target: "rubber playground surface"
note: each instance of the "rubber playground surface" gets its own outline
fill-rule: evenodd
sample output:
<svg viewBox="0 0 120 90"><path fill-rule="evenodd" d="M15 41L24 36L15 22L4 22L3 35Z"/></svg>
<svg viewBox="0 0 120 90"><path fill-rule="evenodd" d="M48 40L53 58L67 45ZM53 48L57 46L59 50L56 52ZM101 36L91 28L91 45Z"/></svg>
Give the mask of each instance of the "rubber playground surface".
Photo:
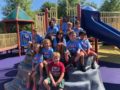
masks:
<svg viewBox="0 0 120 90"><path fill-rule="evenodd" d="M117 63L109 62L107 60L105 61L101 61L99 62L100 66L100 75L102 79L103 83L104 81L104 85L106 89L107 90L120 90L120 71L119 67L120 69L120 64L116 64L118 63L116 62ZM22 60L24 59L24 56L19 57L14 55L10 56L12 55L8 55L4 56L0 56L0 90L4 90L3 86L4 84L5 83L11 81L13 78L14 80L14 78L17 73L17 67ZM104 55L106 55L105 53ZM8 57L10 58L7 58Z"/></svg>

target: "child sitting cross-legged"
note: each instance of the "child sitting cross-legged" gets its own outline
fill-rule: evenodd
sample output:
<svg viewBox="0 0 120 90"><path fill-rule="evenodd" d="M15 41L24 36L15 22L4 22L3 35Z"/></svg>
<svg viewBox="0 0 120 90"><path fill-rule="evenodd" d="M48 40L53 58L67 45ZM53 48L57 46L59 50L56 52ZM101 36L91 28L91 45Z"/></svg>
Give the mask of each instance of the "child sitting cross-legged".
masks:
<svg viewBox="0 0 120 90"><path fill-rule="evenodd" d="M48 68L49 76L45 79L43 83L46 89L48 90L52 90L51 87L55 88L59 90L63 90L64 88L64 81L63 77L64 79L65 68L62 62L60 62L60 54L58 52L54 52L53 55L53 62L51 62Z"/></svg>

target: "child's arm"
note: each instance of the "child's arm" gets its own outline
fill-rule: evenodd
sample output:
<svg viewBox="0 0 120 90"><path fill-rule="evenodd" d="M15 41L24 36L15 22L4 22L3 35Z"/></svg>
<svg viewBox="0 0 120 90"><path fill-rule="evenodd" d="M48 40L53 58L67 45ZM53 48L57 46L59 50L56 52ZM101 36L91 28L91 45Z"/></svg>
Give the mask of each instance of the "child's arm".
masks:
<svg viewBox="0 0 120 90"><path fill-rule="evenodd" d="M53 86L55 86L56 88L57 85L51 73L52 72L49 72L49 76L52 82Z"/></svg>
<svg viewBox="0 0 120 90"><path fill-rule="evenodd" d="M62 81L64 77L64 73L62 73L59 78L57 82L55 83L58 84Z"/></svg>

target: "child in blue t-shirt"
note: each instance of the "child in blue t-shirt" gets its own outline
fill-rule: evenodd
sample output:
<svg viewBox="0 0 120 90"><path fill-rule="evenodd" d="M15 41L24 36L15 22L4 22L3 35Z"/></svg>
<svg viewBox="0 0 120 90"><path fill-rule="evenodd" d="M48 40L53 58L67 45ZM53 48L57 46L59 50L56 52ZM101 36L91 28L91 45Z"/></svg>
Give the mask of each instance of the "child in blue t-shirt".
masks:
<svg viewBox="0 0 120 90"><path fill-rule="evenodd" d="M53 43L54 50L60 53L61 55L61 60L64 64L65 57L66 45L66 39L64 37L63 31L59 30L61 31L57 32L56 38L54 38Z"/></svg>
<svg viewBox="0 0 120 90"><path fill-rule="evenodd" d="M34 53L33 48L33 44L30 40L28 43L28 47L26 53L26 55L31 56L33 56Z"/></svg>
<svg viewBox="0 0 120 90"><path fill-rule="evenodd" d="M38 32L35 30L33 30L33 43L41 44L43 40L43 37L36 33Z"/></svg>
<svg viewBox="0 0 120 90"><path fill-rule="evenodd" d="M69 61L69 62L73 62L77 61L80 57L80 53L79 55L81 48L81 47L76 38L76 33L73 31L72 30L69 34L69 36L70 40L68 41L66 46L67 48L65 56L66 61L68 62L69 58L69 54L70 56L74 56L75 57L73 61Z"/></svg>
<svg viewBox="0 0 120 90"><path fill-rule="evenodd" d="M81 28L80 27L80 21L77 20L75 23L75 25L74 29L73 29L77 36L78 37L79 37L79 33L84 30Z"/></svg>
<svg viewBox="0 0 120 90"><path fill-rule="evenodd" d="M82 62L81 60L83 66L84 64L84 57L87 56L93 56L94 57L92 62L91 67L93 69L95 69L95 64L94 63L97 59L97 54L92 50L91 49L92 47L87 37L87 35L85 31L83 31L79 33L80 38L79 41L80 44L82 48L82 50L80 54L81 54L81 58Z"/></svg>
<svg viewBox="0 0 120 90"><path fill-rule="evenodd" d="M35 71L36 69L39 70L40 76L39 82L41 86L43 79L43 56L40 52L41 48L39 44L36 44L34 50L35 53L32 60L32 71ZM36 80L35 76L31 78L33 78L33 89L36 89ZM33 75L35 75L34 73Z"/></svg>
<svg viewBox="0 0 120 90"><path fill-rule="evenodd" d="M66 46L66 40L63 35L63 31L58 31L60 32L57 32L56 38L53 39L53 46L54 50L57 50L57 46L59 45L63 45Z"/></svg>
<svg viewBox="0 0 120 90"><path fill-rule="evenodd" d="M49 39L45 39L43 42L43 47L41 52L43 55L43 59L44 61L43 62L45 66L47 72L47 67L49 63L51 63L53 55L53 48L51 46L51 41Z"/></svg>
<svg viewBox="0 0 120 90"><path fill-rule="evenodd" d="M68 21L66 17L63 18L62 29L64 34L66 37L68 25L67 23Z"/></svg>
<svg viewBox="0 0 120 90"><path fill-rule="evenodd" d="M58 31L58 27L55 26L53 21L52 20L49 22L49 26L47 30L46 38L50 39L52 42L53 39L56 35Z"/></svg>

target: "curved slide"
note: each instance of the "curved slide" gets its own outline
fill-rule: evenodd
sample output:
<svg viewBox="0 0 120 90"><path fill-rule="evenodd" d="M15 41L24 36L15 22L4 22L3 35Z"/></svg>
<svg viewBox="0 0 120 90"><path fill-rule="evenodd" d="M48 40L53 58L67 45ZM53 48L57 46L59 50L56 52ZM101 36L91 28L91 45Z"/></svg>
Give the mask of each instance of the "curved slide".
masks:
<svg viewBox="0 0 120 90"><path fill-rule="evenodd" d="M93 36L103 41L116 46L120 48L120 32L114 28L104 23L100 20L100 13L97 11L83 10L82 9L83 14L82 12L82 27L86 30L87 30L88 33Z"/></svg>

